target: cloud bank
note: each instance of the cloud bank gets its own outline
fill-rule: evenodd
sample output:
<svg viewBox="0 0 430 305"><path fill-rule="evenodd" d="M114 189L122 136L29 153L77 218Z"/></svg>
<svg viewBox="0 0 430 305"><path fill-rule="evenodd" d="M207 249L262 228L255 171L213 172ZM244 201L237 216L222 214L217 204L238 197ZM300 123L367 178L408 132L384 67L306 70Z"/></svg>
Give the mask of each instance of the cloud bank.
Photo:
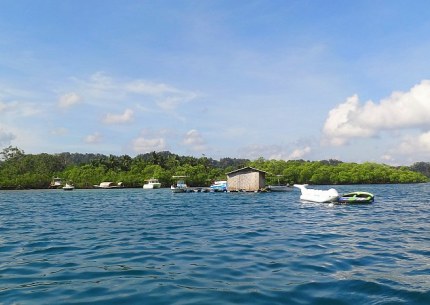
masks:
<svg viewBox="0 0 430 305"><path fill-rule="evenodd" d="M376 136L382 131L397 130L402 130L414 128L421 130L430 131L430 80L424 80L406 92L394 92L391 96L376 103L372 101L368 101L362 105L357 95L348 98L346 101L330 111L323 127L323 143L336 146L341 146L347 144L352 140L356 138L365 138ZM428 141L425 133L421 138L421 148L428 147L423 143Z"/></svg>

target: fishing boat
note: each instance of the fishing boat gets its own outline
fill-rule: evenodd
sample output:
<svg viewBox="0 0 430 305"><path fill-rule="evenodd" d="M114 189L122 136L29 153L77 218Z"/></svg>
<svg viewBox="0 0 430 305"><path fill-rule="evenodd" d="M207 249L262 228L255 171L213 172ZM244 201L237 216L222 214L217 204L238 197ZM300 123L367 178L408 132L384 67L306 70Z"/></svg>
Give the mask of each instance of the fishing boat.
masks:
<svg viewBox="0 0 430 305"><path fill-rule="evenodd" d="M357 192L346 193L339 197L338 202L344 204L366 204L373 203L374 201L374 197L373 193L356 191Z"/></svg>
<svg viewBox="0 0 430 305"><path fill-rule="evenodd" d="M185 178L187 178L187 176L173 176L171 177L177 180L177 182L170 186L173 193L183 193L187 192L188 188L187 184L185 182Z"/></svg>
<svg viewBox="0 0 430 305"><path fill-rule="evenodd" d="M161 183L157 180L159 179L152 178L148 180L145 180L148 182L143 185L143 189L157 189L161 187Z"/></svg>
<svg viewBox="0 0 430 305"><path fill-rule="evenodd" d="M326 190L308 189L306 184L302 185L296 184L294 184L294 187L298 188L301 190L301 194L300 199L304 201L314 202L321 203L337 202L339 198L339 195L337 191L333 188Z"/></svg>
<svg viewBox="0 0 430 305"><path fill-rule="evenodd" d="M74 185L67 183L66 182L65 186L62 187L62 189L66 191L70 191L75 189Z"/></svg>
<svg viewBox="0 0 430 305"><path fill-rule="evenodd" d="M221 181L216 181L210 186L210 190L216 192L226 192L227 190L227 181L223 181L225 180Z"/></svg>

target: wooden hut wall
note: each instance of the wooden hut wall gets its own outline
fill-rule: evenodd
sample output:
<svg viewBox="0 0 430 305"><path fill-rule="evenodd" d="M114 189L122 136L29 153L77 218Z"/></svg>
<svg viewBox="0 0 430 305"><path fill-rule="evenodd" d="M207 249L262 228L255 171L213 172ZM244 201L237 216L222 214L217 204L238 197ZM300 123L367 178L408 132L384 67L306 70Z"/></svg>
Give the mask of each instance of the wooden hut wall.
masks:
<svg viewBox="0 0 430 305"><path fill-rule="evenodd" d="M249 172L237 171L239 172L232 173L228 175L228 191L237 191L241 190L248 191L257 191L265 186L265 179L264 174L256 171L247 171Z"/></svg>

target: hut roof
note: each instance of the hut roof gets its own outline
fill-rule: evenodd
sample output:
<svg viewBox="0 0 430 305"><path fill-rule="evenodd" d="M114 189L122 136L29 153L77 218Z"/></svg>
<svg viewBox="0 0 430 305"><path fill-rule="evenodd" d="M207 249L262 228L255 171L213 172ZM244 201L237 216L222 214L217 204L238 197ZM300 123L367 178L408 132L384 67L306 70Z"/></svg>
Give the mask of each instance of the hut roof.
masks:
<svg viewBox="0 0 430 305"><path fill-rule="evenodd" d="M248 170L255 171L263 173L268 174L268 172L264 171L251 167L245 167L240 169L239 169L226 173L226 175L227 175L238 172Z"/></svg>

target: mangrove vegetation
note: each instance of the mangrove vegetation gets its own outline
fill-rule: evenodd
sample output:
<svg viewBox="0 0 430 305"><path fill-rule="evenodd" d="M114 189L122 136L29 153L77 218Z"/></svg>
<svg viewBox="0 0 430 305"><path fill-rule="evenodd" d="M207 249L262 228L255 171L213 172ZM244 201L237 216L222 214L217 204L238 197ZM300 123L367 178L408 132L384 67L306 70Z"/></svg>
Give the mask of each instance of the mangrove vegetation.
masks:
<svg viewBox="0 0 430 305"><path fill-rule="evenodd" d="M187 176L187 183L191 186L207 186L216 180L226 180L226 173L245 166L250 166L267 172L266 179L269 184L278 183L278 179L283 184L303 183L314 184L362 184L415 183L428 182L430 174L430 163L420 162L408 167L397 167L369 162L360 164L354 163L347 163L336 160L313 161L297 160L268 160L261 158L254 160L230 158L224 158L217 160L203 156L199 157L181 156L168 152L152 152L131 157L127 155L117 156L112 155L71 153L47 154L27 154L22 150L16 147L9 146L0 153L0 189L38 189L47 188L54 177L60 177L64 180L72 182L78 188L89 188L104 181L122 182L125 187L142 187L144 181L153 177L158 178L164 187L171 186L173 175L182 175Z"/></svg>

